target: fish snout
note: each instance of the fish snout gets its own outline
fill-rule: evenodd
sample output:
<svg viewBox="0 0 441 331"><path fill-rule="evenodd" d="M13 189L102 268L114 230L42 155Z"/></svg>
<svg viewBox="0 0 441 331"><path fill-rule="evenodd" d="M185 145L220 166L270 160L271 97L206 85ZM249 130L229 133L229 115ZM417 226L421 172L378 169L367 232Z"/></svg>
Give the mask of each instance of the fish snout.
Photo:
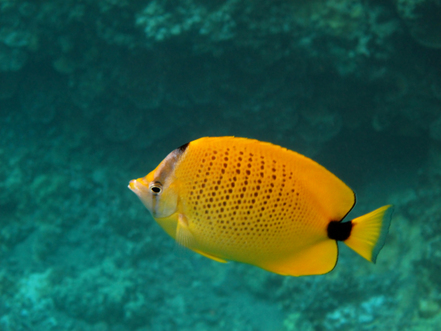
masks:
<svg viewBox="0 0 441 331"><path fill-rule="evenodd" d="M129 182L128 188L135 193L144 205L150 212L154 218L157 213L157 199L155 199L150 188L150 182L143 178L134 179Z"/></svg>
<svg viewBox="0 0 441 331"><path fill-rule="evenodd" d="M134 179L129 182L128 188L133 192L140 197L148 192L148 186L141 178L139 179Z"/></svg>

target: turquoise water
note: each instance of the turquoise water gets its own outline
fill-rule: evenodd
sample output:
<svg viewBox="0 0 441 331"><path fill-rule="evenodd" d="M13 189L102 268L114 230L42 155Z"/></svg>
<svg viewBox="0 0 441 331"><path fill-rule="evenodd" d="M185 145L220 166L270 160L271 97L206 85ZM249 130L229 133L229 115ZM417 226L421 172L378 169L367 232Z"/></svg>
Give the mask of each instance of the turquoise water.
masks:
<svg viewBox="0 0 441 331"><path fill-rule="evenodd" d="M435 1L287 0L155 1L47 1L0 0L0 330L122 331L225 330L266 331L437 330L441 322L441 46L441 6ZM241 263L220 264L180 247L157 225L127 185L129 180L146 175L173 149L200 136L234 135L273 142L312 157L346 182L357 193L357 204L349 216L356 217L388 203L395 207L390 233L375 266L341 244L337 267L328 275L287 278Z"/></svg>

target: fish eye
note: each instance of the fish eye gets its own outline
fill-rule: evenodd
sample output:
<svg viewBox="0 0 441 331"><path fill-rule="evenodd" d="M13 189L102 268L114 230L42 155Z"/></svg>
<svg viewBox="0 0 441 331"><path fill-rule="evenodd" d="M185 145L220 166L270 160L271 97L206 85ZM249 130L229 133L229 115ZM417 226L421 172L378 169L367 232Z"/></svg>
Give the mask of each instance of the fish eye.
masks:
<svg viewBox="0 0 441 331"><path fill-rule="evenodd" d="M160 195L158 194L162 193L163 187L162 189L162 184L159 182L155 182L151 184L150 187L151 192L155 195Z"/></svg>

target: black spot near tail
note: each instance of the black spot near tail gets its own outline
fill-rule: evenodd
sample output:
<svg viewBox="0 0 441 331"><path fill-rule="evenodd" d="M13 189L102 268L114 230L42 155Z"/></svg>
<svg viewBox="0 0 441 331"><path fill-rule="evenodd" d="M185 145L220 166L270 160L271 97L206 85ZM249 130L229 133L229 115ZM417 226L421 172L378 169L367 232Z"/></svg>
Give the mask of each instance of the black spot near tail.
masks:
<svg viewBox="0 0 441 331"><path fill-rule="evenodd" d="M185 151L190 143L189 141L188 143L187 143L183 145L178 148L177 149L182 153Z"/></svg>
<svg viewBox="0 0 441 331"><path fill-rule="evenodd" d="M349 238L351 233L352 227L352 221L346 222L335 221L331 221L328 225L327 232L329 238L334 240L343 241Z"/></svg>

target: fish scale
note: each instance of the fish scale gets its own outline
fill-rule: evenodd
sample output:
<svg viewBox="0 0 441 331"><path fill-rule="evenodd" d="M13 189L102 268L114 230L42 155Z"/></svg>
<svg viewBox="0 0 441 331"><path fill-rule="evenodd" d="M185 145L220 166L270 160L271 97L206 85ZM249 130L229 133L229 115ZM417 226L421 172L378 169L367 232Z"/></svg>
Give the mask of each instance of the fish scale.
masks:
<svg viewBox="0 0 441 331"><path fill-rule="evenodd" d="M303 200L299 197L301 189L293 178L293 172L287 169L287 165L274 159L271 154L265 155L251 146L241 147L234 145L230 147L224 146L214 146L185 157L176 173L182 185L182 194L189 197L185 212L192 221L190 226L198 238L208 238L200 243L210 247L217 247L224 257L230 258L237 253L237 247L251 249L242 251L243 255L253 254L253 247L260 247L260 254L272 254L296 248L291 239L294 234L302 235L308 230L302 220L307 211Z"/></svg>
<svg viewBox="0 0 441 331"><path fill-rule="evenodd" d="M355 204L355 196L352 190L338 178L316 162L298 153L272 144L244 138L226 137L206 137L190 142L173 151L148 175L130 182L129 188L136 193L158 223L173 238L183 245L205 256L220 262L235 261L251 264L276 273L295 276L326 273L333 269L337 261L337 241L342 241L368 260L374 262L385 240L390 221L391 210L388 205L348 222L341 222Z"/></svg>

